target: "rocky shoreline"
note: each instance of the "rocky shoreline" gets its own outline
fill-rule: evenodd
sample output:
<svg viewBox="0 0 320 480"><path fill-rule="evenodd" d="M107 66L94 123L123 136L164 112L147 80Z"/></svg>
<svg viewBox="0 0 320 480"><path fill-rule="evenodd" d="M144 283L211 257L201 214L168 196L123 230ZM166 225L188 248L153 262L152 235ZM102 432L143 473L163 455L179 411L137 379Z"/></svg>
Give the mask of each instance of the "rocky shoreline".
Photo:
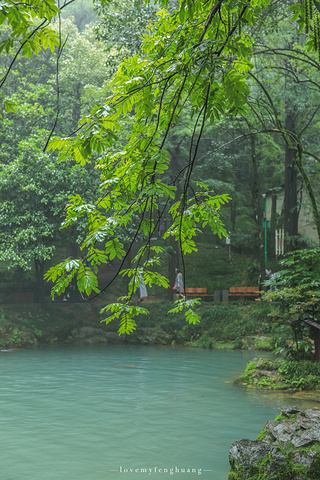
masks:
<svg viewBox="0 0 320 480"><path fill-rule="evenodd" d="M276 359L255 358L248 362L245 372L236 379L234 383L250 388L254 388L267 390L288 391L314 390L320 388L320 365L311 361L289 361L282 358Z"/></svg>
<svg viewBox="0 0 320 480"><path fill-rule="evenodd" d="M320 411L311 409L304 411L294 407L282 409L281 414L273 421L268 421L264 426L261 433L256 440L243 439L232 444L229 455L231 469L227 480L320 480Z"/></svg>
<svg viewBox="0 0 320 480"><path fill-rule="evenodd" d="M256 316L262 316L259 305L228 305L220 304L213 307L209 305L202 305L201 310L202 319L200 324L194 325L189 325L182 314L172 315L168 314L168 310L172 307L172 303L148 304L149 314L137 319L137 329L130 335L118 335L118 323L112 322L108 325L101 323L102 317L99 310L106 305L98 301L77 303L69 302L54 302L43 304L17 305L3 304L0 308L0 348L23 348L41 345L62 344L118 344L125 343L136 344L175 345L199 348L232 349L270 351L274 350L274 340L271 334L266 335L264 331L265 325L256 322ZM268 311L264 312L266 323Z"/></svg>

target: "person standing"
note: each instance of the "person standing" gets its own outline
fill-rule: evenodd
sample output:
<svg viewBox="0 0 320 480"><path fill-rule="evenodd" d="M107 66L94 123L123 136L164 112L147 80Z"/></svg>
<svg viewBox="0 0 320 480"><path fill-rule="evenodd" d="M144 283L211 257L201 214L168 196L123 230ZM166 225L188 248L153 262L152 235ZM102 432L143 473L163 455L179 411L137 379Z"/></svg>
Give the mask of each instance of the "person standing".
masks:
<svg viewBox="0 0 320 480"><path fill-rule="evenodd" d="M176 269L176 276L174 289L176 293L176 300L178 300L180 298L184 298L183 292L184 288L183 281L183 277L181 271L178 269Z"/></svg>
<svg viewBox="0 0 320 480"><path fill-rule="evenodd" d="M272 286L268 287L270 288L270 291L275 291L277 290L276 281L276 273L272 270L270 268L270 280L273 280L273 282Z"/></svg>
<svg viewBox="0 0 320 480"><path fill-rule="evenodd" d="M258 301L261 301L261 292L262 292L264 287L264 283L262 280L262 273L261 273L258 280L258 291L259 289L258 298L254 300ZM266 269L265 270L265 280L269 280L271 272L273 271Z"/></svg>
<svg viewBox="0 0 320 480"><path fill-rule="evenodd" d="M144 298L148 296L147 291L147 290L146 286L144 282L142 273L141 272L139 276L140 282L138 288L138 292L139 302L142 302Z"/></svg>

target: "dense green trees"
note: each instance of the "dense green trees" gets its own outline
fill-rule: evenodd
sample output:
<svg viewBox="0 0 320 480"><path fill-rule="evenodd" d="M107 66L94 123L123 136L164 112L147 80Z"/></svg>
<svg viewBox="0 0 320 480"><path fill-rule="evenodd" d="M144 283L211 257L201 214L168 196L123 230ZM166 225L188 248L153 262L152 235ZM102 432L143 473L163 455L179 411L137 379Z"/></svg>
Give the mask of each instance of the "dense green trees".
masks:
<svg viewBox="0 0 320 480"><path fill-rule="evenodd" d="M309 158L312 151L316 153L318 146L314 139L318 129L319 93L319 86L317 82L318 61L310 51L305 35L299 33L296 25L280 18L279 23L282 33L280 41L276 32L262 36L254 52L255 67L251 74L261 94L249 103L255 118L255 129L267 130L275 136L282 136L276 140L284 152L284 177L283 181L285 191L283 219L287 242L287 251L297 247L299 243L298 235L299 199L299 183L305 187L309 195L313 210L314 221L320 238L320 230L319 215L315 198L314 188L311 183L308 171Z"/></svg>
<svg viewBox="0 0 320 480"><path fill-rule="evenodd" d="M233 120L225 119L220 125L216 123L213 135L214 151L212 160L206 164L218 164L219 156L223 158L225 167L231 155L231 166L224 178L237 177L232 182L232 189L238 183L235 194L232 190L231 223L227 221L228 229L235 233L232 239L236 242L243 234L256 231L255 238L247 237L251 245L260 245L261 269L263 273L263 254L264 242L261 234L263 202L261 195L271 188L284 185L285 195L284 210L279 218L272 218L272 228L286 228L286 251L301 246L312 239L297 236L298 218L300 214L302 193L308 193L313 212L314 224L319 225L318 207L319 193L317 187L319 179L319 163L313 156L317 156L318 143L319 99L317 79L318 63L317 57L312 51L312 43L303 32L298 32L298 25L289 21L287 8L294 2L286 2L286 8L277 8L276 1L272 7L272 18L267 15L262 20L263 26L257 34L252 59L252 66L248 83L250 87L247 103L247 113ZM217 150L217 146L227 144L223 151L224 157ZM219 171L215 170L215 179L219 179ZM206 157L211 157L210 148ZM275 242L271 236L270 241Z"/></svg>
<svg viewBox="0 0 320 480"><path fill-rule="evenodd" d="M2 92L5 97L5 106L1 109L0 136L2 148L0 154L0 191L1 225L0 258L4 267L21 272L31 270L34 274L38 300L43 297L43 279L45 261L51 260L56 248L65 244L64 256L69 251L77 251L77 243L81 237L84 225L80 224L71 231L60 233L60 227L65 215L65 210L69 195L80 193L91 202L97 196L99 173L89 163L84 170L70 161L58 164L57 156L45 151L45 147L53 131L60 135L67 135L74 129L82 115L87 114L96 102L91 91L99 91L101 102L107 95L105 82L108 72L106 65L106 54L93 33L93 29L89 26L80 33L71 20L67 19L52 25L52 31L60 35L64 42L63 55L59 60L57 80L57 57L43 50L29 59L23 56L17 58L2 88ZM7 68L8 54L3 52L0 55L0 68L4 76ZM2 26L3 35L7 35L8 27Z"/></svg>
<svg viewBox="0 0 320 480"><path fill-rule="evenodd" d="M221 1L216 4L212 2L193 2L186 5L183 1L179 9L172 11L162 10L159 21L153 31L145 37L141 56L128 59L121 65L112 82L113 94L104 106L96 109L86 122L77 138L61 140L52 143L50 147L63 147L79 161L104 152L104 157L100 164L103 177L101 198L94 204L86 204L78 199L68 211L69 223L73 223L79 216L79 211L88 218L89 234L83 244L88 250L91 263L98 264L101 251L96 249L96 242L106 241L130 221L132 215L139 214L140 220L136 233L144 232L146 240L145 246L139 253L137 259L138 268L144 267L144 277L147 284L157 283L166 287L166 280L149 269L151 248L150 240L164 212L171 215L171 224L166 234L179 240L182 255L196 250L194 239L200 228L209 225L213 232L220 235L225 233L218 213L221 205L229 199L226 194L216 195L202 182L192 182L192 174L206 120L212 123L223 115L244 113L247 90L245 74L249 67L248 58L251 52L251 41L248 33L241 33L241 23L252 24L265 2L251 2L251 6L241 2L230 11L230 6ZM186 105L190 105L192 120L192 132L184 165L173 181L168 182L166 174L170 160L166 147L171 127L179 122ZM136 312L127 305L136 287L136 273L130 270L126 274L134 276L125 302L110 307L118 318L124 312L121 322L121 331L131 331L135 325L133 317ZM134 121L127 144L119 152L110 150L116 133L134 112ZM168 211L168 200L175 198L176 184L181 177L183 185L180 197ZM197 320L190 301L184 303L189 318ZM63 274L54 290L60 294L65 286ZM115 255L122 259L126 257L119 245ZM56 277L58 269L51 269L51 277Z"/></svg>
<svg viewBox="0 0 320 480"><path fill-rule="evenodd" d="M284 351L289 351L295 350L295 358L299 360L306 354L307 347L312 348L308 340L310 328L314 342L315 354L315 360L320 363L320 340L319 333L320 295L319 291L320 281L320 251L318 247L317 249L308 249L292 252L282 261L282 270L273 276L267 283L270 289L266 296L267 299L277 301L277 309L272 315L279 317L284 327L287 326L291 329L291 338L287 336L282 347Z"/></svg>
<svg viewBox="0 0 320 480"><path fill-rule="evenodd" d="M40 22L46 14L49 21L57 13L52 1L45 2L49 14L38 8L36 0L27 6L14 6L19 12L36 8L33 19L26 26L22 43L26 41L22 54L48 47L57 47L55 62L47 61L51 81L43 83L43 97L25 99L35 112L52 112L51 121L46 124L47 138L57 135L48 145L47 153L61 149L61 159L68 162L72 159L89 169L92 164L101 177L100 191L96 198L74 194L69 201L65 226L87 223L88 233L81 243L93 268L117 255L123 266L136 239L142 236L146 242L135 258L136 267L124 272L130 279L128 295L109 308L114 313L108 319L121 318L120 332L128 332L135 328L134 316L138 310L129 305L142 270L146 284L168 286L168 281L155 270L160 250L151 246L151 239L158 230L161 219L166 218L168 228L164 238L172 238L179 243L182 266L184 254L197 251L196 236L204 229L210 229L219 236L228 234L221 219L227 221L227 230L243 235L256 234L251 245L261 246L261 194L277 183L286 169L297 167L317 207L317 201L308 170L315 169L312 143L318 120L317 62L314 50L318 49L317 17L312 21L310 38L300 33L289 47L283 45L291 34L289 6L302 27L310 12L311 4L318 9L320 2L284 3L257 0L161 1L155 22L154 7L136 1L125 10L123 2L113 2L109 11L102 8L104 15L103 25L98 30L100 38L106 42L106 53L94 43L91 29L79 33L69 23L70 37L66 40L60 20L48 32ZM61 293L74 277L80 278L81 262L71 260L52 268L46 277L57 282L52 292ZM288 32L278 41L274 23L275 11ZM88 292L97 285L91 270L79 287ZM198 321L192 302L180 302L190 321ZM125 250L122 240L124 229L133 228L130 242ZM230 192L234 196L229 220L225 214ZM7 110L15 109L12 93L7 91ZM295 196L286 208L288 218L297 204ZM110 82L110 73L119 58L124 59ZM303 62L310 59L315 70L307 74ZM13 38L20 34L8 13ZM118 18L127 19L124 28L116 30ZM304 86L313 97L305 102ZM10 77L4 67L4 77L9 83ZM301 142L301 137L309 132L308 140ZM235 143L235 137L241 137L242 143ZM85 114L77 129L75 124ZM288 228L289 236L297 230ZM66 9L67 1L59 6Z"/></svg>
<svg viewBox="0 0 320 480"><path fill-rule="evenodd" d="M18 267L23 270L34 269L36 275L38 299L40 300L43 286L44 262L52 258L55 248L64 241L69 242L76 241L75 233L70 237L64 235L61 239L60 226L63 218L68 196L82 190L85 195L89 195L89 189L87 183L89 172L68 163L57 167L56 158L42 152L43 144L42 140L33 136L20 142L18 155L15 159L1 166L0 177L0 219L1 223L0 242L0 258L8 268L13 269ZM94 197L94 182L91 186L91 197Z"/></svg>

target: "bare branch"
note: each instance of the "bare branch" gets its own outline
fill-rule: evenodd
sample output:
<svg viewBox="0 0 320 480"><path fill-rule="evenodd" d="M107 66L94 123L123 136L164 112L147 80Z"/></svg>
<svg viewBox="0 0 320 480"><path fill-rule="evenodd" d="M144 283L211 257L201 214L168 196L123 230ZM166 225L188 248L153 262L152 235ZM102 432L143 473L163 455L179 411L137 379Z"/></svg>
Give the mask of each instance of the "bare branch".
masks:
<svg viewBox="0 0 320 480"><path fill-rule="evenodd" d="M23 48L35 34L36 32L42 28L45 24L49 24L48 20L46 19L42 22L34 29L20 46L12 60L5 74L1 80L0 83L0 88L2 88L16 60Z"/></svg>
<svg viewBox="0 0 320 480"><path fill-rule="evenodd" d="M43 149L43 152L45 152L47 148L51 138L55 130L59 116L60 109L59 105L60 101L60 96L59 73L59 62L64 48L67 42L69 36L68 34L63 44L61 43L62 39L61 24L61 16L59 13L58 17L59 25L59 45L57 54L56 65L56 113L54 122L51 130L49 134L45 145Z"/></svg>

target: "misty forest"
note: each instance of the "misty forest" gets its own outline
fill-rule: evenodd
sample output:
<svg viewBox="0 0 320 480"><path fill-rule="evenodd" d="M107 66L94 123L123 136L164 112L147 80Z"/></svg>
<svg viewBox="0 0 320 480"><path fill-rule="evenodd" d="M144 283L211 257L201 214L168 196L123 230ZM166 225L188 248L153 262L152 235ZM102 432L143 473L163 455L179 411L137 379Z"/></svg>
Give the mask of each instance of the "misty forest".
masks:
<svg viewBox="0 0 320 480"><path fill-rule="evenodd" d="M24 1L0 0L0 336L2 432L0 443L2 480L86 480L164 478L223 480L320 480L320 0L32 0Z"/></svg>

